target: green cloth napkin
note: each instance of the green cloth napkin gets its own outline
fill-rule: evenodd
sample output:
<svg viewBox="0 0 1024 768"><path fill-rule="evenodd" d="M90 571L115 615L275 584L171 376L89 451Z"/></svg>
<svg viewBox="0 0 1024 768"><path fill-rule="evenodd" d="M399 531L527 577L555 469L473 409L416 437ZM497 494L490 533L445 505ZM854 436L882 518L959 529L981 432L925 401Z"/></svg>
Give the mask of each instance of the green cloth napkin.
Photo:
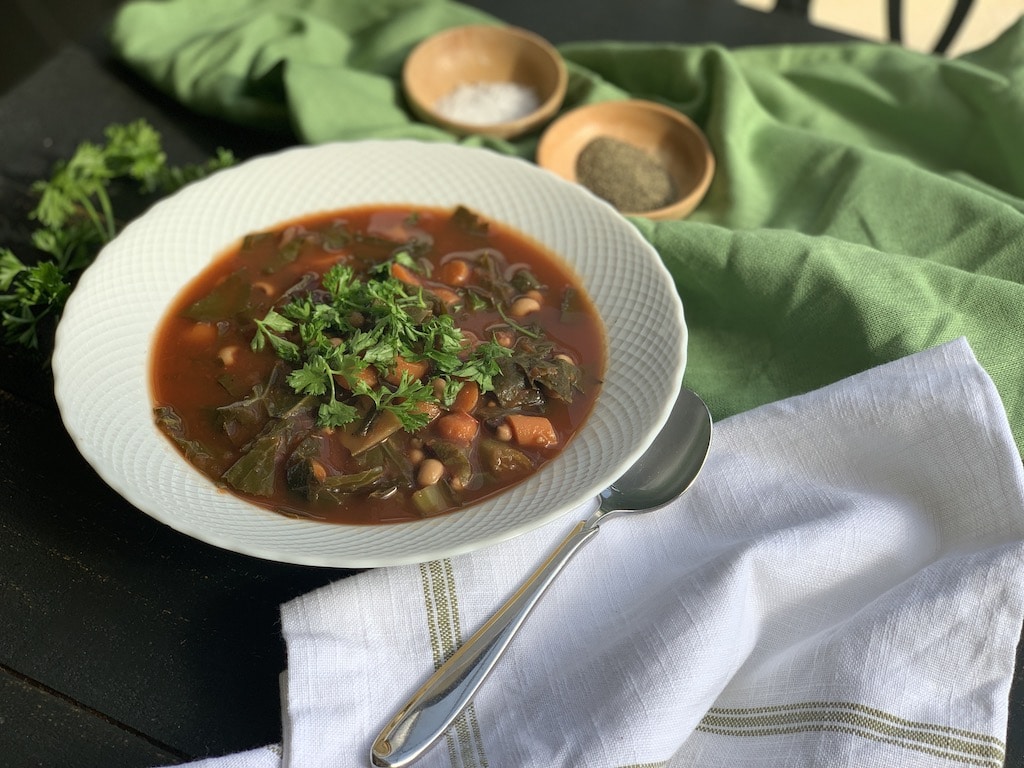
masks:
<svg viewBox="0 0 1024 768"><path fill-rule="evenodd" d="M1019 449L1024 445L1024 165L1017 153L1024 133L1024 23L1019 23L985 49L952 61L873 43L774 46L729 50L718 47L600 42L562 46L572 76L565 110L586 102L631 96L664 102L702 125L717 156L718 170L705 202L687 221L634 221L667 263L682 297L691 334L686 384L706 398L716 419L819 387L860 371L964 335L1001 393ZM419 39L449 25L496 20L448 0L217 0L131 2L118 13L111 35L116 51L149 79L195 110L254 126L290 129L301 142L397 137L456 142L457 138L413 120L402 104L399 80L402 59ZM532 158L537 136L510 142L471 137L465 141Z"/></svg>

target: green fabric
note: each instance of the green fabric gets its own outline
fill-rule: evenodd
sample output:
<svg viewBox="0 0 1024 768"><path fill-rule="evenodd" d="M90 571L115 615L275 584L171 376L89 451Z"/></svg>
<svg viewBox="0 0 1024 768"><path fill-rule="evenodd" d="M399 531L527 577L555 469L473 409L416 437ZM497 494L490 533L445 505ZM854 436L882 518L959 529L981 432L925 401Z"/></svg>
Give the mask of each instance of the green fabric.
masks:
<svg viewBox="0 0 1024 768"><path fill-rule="evenodd" d="M816 387L959 336L966 336L1001 393L1019 446L1024 448L1024 165L1017 151L1024 133L1024 21L983 50L954 61L871 43L776 46L730 50L719 47L598 42L561 47L572 74L565 110L586 102L631 96L661 101L690 116L704 128L719 161L716 177L702 206L686 222L633 221L668 264L682 297L691 334L686 383L708 400L716 419ZM444 0L363 0L356 2L263 0L132 2L119 12L112 34L115 46L129 63L192 108L250 125L290 128L303 143L386 136L455 142L454 137L414 121L402 106L398 76L404 55L421 37L446 26L489 19L475 10ZM465 139L531 158L537 136L511 142Z"/></svg>

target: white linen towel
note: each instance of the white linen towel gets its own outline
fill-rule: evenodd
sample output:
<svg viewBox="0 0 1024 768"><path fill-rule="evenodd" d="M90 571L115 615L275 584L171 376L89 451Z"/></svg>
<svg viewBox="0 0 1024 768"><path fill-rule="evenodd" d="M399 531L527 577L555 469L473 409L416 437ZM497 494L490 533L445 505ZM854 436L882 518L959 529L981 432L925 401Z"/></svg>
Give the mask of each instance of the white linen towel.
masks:
<svg viewBox="0 0 1024 768"><path fill-rule="evenodd" d="M963 339L876 368L812 393L761 407L718 423L710 457L694 488L662 512L610 522L572 561L539 605L471 707L419 764L426 768L607 768L791 766L1003 766L1009 690L1024 607L1024 475L998 394ZM468 555L418 565L367 571L291 601L281 609L289 663L283 686L283 744L198 762L202 768L331 768L369 765L369 746L377 732L434 667L495 610L579 517L571 515L526 535Z"/></svg>

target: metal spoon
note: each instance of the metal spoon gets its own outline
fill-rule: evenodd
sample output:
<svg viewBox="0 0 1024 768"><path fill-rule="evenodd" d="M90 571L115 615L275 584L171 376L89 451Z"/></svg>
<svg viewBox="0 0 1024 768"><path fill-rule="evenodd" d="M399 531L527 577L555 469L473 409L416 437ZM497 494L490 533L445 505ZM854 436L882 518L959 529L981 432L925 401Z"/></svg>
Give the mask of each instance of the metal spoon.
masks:
<svg viewBox="0 0 1024 768"><path fill-rule="evenodd" d="M696 394L683 387L665 425L649 448L626 473L601 494L599 508L586 520L579 522L547 559L523 584L511 598L432 675L383 729L371 747L371 764L380 768L400 768L417 759L445 732L468 704L504 652L534 606L572 556L596 534L601 523L621 513L642 513L661 508L687 490L699 474L709 450L713 429L710 414L705 404Z"/></svg>

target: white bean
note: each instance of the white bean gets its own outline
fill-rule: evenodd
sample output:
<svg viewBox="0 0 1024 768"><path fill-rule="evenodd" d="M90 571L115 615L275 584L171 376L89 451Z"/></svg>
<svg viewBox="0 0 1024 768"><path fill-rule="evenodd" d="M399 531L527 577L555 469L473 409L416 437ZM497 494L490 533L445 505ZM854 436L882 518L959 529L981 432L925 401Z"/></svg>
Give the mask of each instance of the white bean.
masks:
<svg viewBox="0 0 1024 768"><path fill-rule="evenodd" d="M529 314L539 311L541 307L540 303L534 298L528 296L524 296L515 300L512 304L509 311L513 317L522 318Z"/></svg>
<svg viewBox="0 0 1024 768"><path fill-rule="evenodd" d="M223 348L218 352L218 356L225 367L230 367L235 364L239 350L237 346L231 345Z"/></svg>
<svg viewBox="0 0 1024 768"><path fill-rule="evenodd" d="M432 458L427 458L419 466L417 477L417 481L420 486L427 486L435 484L443 477L444 471L444 465L439 460Z"/></svg>

